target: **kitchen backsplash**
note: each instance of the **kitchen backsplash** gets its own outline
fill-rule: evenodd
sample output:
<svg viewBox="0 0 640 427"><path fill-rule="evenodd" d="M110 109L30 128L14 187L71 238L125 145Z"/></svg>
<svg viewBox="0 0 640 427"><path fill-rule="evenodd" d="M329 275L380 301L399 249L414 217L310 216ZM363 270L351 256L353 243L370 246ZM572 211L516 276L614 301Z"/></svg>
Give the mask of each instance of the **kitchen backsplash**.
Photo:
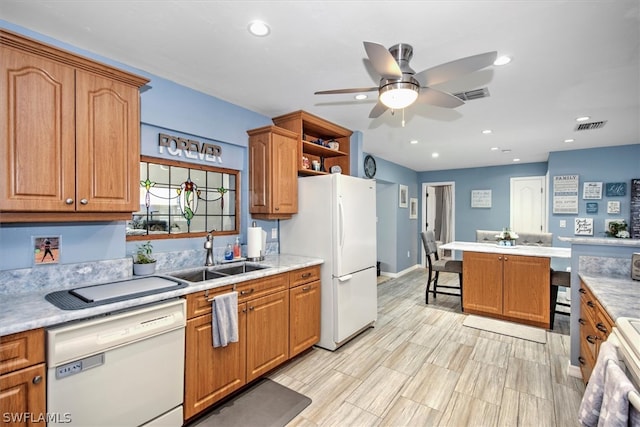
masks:
<svg viewBox="0 0 640 427"><path fill-rule="evenodd" d="M31 268L0 271L0 296L21 293L40 293L50 290L68 289L80 286L123 280L132 277L132 257L127 258L70 264L43 265ZM161 273L204 265L206 253L204 249L170 252L159 252L152 254L157 261L157 273ZM278 242L267 242L266 255L278 253ZM224 247L213 247L215 261L223 259ZM243 247L243 254L246 254L246 247Z"/></svg>

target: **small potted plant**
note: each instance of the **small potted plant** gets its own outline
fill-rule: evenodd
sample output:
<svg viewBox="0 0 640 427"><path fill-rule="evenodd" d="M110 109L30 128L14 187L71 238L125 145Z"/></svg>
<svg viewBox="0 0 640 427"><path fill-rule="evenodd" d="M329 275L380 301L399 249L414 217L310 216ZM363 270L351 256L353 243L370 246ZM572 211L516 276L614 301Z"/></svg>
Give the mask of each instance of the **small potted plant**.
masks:
<svg viewBox="0 0 640 427"><path fill-rule="evenodd" d="M133 275L149 275L155 273L156 264L156 260L152 256L153 248L149 240L148 242L138 245L136 253L134 257L133 270Z"/></svg>

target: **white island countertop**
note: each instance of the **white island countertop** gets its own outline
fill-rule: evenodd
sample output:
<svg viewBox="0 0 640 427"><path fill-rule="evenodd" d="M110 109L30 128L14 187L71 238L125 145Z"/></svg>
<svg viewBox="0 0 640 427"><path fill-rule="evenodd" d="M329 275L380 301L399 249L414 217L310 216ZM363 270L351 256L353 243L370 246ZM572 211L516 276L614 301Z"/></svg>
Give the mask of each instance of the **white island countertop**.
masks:
<svg viewBox="0 0 640 427"><path fill-rule="evenodd" d="M440 249L450 250L471 251L475 252L494 253L529 256L552 258L571 258L571 249L567 248L540 246L519 245L508 247L490 243L468 242L454 241L439 246Z"/></svg>

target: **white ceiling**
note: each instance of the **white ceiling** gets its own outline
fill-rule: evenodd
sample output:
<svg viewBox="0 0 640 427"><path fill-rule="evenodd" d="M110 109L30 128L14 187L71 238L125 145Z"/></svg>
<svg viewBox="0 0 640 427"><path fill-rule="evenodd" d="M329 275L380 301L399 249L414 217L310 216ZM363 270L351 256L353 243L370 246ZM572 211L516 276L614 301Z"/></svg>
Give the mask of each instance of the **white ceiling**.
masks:
<svg viewBox="0 0 640 427"><path fill-rule="evenodd" d="M228 1L0 0L2 19L206 93L270 117L301 109L363 133L363 151L418 171L437 170L511 164L516 157L523 163L547 161L549 152L640 143L640 0L434 1ZM375 102L376 91L365 101L356 101L352 95L313 95L319 90L377 86L378 80L368 63L362 43L366 40L389 46L405 42L415 47L411 65L417 72L445 62L491 50L514 57L510 65L488 68L437 87L453 93L488 86L489 98L470 101L454 110L415 104L405 110L405 128L401 124L401 111L392 116L389 111L373 121L367 117ZM585 115L608 122L602 129L576 132L576 117ZM248 34L247 25L253 19L264 19L272 28L269 37L258 38ZM494 134L482 135L482 129L492 129ZM571 137L575 142L562 142Z"/></svg>

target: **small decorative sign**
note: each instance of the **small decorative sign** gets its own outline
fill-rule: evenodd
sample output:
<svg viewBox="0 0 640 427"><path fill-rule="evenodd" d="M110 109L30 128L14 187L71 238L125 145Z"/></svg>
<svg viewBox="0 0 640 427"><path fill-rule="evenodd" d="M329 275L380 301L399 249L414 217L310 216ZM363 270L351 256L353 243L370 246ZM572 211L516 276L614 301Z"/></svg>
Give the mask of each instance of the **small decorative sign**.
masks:
<svg viewBox="0 0 640 427"><path fill-rule="evenodd" d="M579 186L578 188L579 175L562 175L553 177L553 214L578 214L578 196Z"/></svg>
<svg viewBox="0 0 640 427"><path fill-rule="evenodd" d="M618 201L608 201L607 206L607 213L610 214L619 214L620 212L620 202Z"/></svg>
<svg viewBox="0 0 640 427"><path fill-rule="evenodd" d="M471 190L471 208L492 208L492 190L489 189L485 190Z"/></svg>
<svg viewBox="0 0 640 427"><path fill-rule="evenodd" d="M574 233L576 235L584 235L593 236L593 218L575 218L575 222Z"/></svg>
<svg viewBox="0 0 640 427"><path fill-rule="evenodd" d="M161 155L166 152L171 155L179 157L185 157L190 159L207 161L212 162L223 163L221 158L222 150L219 145L168 135L159 132L159 141L158 148Z"/></svg>
<svg viewBox="0 0 640 427"><path fill-rule="evenodd" d="M597 214L598 212L598 203L596 202L587 202L586 205L586 213L589 214Z"/></svg>
<svg viewBox="0 0 640 427"><path fill-rule="evenodd" d="M606 196L609 197L618 197L625 196L626 194L626 183L624 182L620 182L616 183L607 183L606 186Z"/></svg>
<svg viewBox="0 0 640 427"><path fill-rule="evenodd" d="M583 199L587 200L588 199L602 199L602 188L603 182L585 182L583 185Z"/></svg>

